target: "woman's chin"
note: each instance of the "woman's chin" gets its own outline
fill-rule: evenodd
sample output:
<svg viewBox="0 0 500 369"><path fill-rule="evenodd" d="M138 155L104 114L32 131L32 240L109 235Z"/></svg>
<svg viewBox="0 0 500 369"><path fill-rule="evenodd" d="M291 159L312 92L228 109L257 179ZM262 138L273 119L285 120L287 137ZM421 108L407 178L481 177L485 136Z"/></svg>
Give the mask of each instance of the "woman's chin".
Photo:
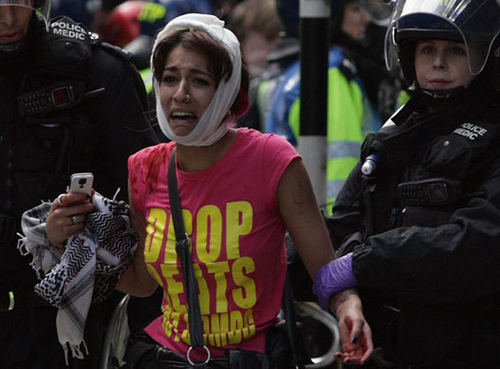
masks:
<svg viewBox="0 0 500 369"><path fill-rule="evenodd" d="M189 135L193 130L194 128L194 126L189 124L190 125L183 125L185 124L179 125L175 125L175 124L170 126L173 133L177 136L181 137Z"/></svg>

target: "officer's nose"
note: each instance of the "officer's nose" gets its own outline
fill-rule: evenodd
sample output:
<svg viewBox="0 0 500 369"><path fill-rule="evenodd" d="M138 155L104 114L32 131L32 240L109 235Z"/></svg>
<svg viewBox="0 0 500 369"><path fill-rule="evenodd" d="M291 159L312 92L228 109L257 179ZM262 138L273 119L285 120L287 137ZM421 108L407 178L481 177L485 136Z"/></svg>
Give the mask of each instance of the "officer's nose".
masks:
<svg viewBox="0 0 500 369"><path fill-rule="evenodd" d="M446 57L445 53L439 50L435 53L433 63L434 67L440 69L444 69L446 66Z"/></svg>
<svg viewBox="0 0 500 369"><path fill-rule="evenodd" d="M0 6L0 24L7 25L5 26L10 26L14 25L17 21L17 16L16 7L14 6Z"/></svg>

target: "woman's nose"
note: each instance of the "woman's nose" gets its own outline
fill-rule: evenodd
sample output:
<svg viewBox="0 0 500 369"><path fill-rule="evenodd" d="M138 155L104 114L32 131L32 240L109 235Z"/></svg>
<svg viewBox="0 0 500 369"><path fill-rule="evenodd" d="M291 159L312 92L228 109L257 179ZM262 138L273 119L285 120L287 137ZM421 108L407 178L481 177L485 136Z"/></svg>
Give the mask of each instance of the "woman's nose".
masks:
<svg viewBox="0 0 500 369"><path fill-rule="evenodd" d="M181 101L185 99L186 95L188 94L188 90L186 82L182 81L181 81L178 86L175 92L174 97L177 101Z"/></svg>

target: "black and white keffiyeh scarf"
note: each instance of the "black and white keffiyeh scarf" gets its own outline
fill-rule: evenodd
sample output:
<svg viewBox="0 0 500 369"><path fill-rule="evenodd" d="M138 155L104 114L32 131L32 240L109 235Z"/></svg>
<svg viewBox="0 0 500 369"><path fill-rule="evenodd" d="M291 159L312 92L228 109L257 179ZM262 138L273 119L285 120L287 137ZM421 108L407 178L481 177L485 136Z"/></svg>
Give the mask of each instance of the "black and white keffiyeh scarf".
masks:
<svg viewBox="0 0 500 369"><path fill-rule="evenodd" d="M59 309L56 320L58 337L68 359L68 345L71 350L72 356L80 359L84 357L83 349L88 354L84 339L85 322L91 303L104 300L111 294L121 273L125 270L137 247L138 237L130 222L130 208L126 202L105 198L96 192L92 198L94 211L86 215L85 225L82 231L69 238L63 253L47 239L45 228L47 218L52 203L45 202L25 212L22 217L22 230L24 234L18 242L18 247L22 255L31 254L33 258L31 265L41 281L35 286L35 292Z"/></svg>

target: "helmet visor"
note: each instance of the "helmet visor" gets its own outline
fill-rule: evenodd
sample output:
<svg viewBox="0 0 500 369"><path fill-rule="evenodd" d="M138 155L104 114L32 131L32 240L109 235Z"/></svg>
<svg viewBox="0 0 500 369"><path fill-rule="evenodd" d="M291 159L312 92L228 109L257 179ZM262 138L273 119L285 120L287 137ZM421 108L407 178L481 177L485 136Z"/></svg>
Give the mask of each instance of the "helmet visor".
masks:
<svg viewBox="0 0 500 369"><path fill-rule="evenodd" d="M32 9L36 11L40 16L42 16L46 24L48 24L50 11L50 0L0 0L0 6L18 6Z"/></svg>
<svg viewBox="0 0 500 369"><path fill-rule="evenodd" d="M500 6L498 0L399 0L394 11L386 36L385 49L386 66L391 70L394 57L394 46L398 43L395 39L395 34L403 31L412 32L415 40L422 39L445 39L457 37L464 42L467 52L470 72L474 75L480 74L486 63L494 41L500 31ZM434 23L432 19L439 19ZM438 24L445 24L444 28ZM431 15L431 17L424 16Z"/></svg>
<svg viewBox="0 0 500 369"><path fill-rule="evenodd" d="M395 1L387 0L362 0L361 3L364 8L368 11L372 18L372 22L380 26L386 27L388 26L395 7Z"/></svg>

